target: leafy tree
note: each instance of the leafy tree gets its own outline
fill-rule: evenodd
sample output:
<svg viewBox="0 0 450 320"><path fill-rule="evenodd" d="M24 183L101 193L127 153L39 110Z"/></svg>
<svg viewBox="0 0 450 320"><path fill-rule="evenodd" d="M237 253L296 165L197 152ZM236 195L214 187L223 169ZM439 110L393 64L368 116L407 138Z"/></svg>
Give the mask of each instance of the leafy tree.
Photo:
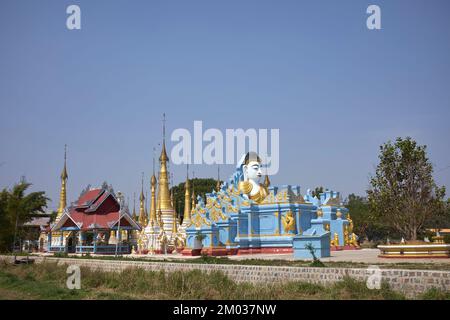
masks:
<svg viewBox="0 0 450 320"><path fill-rule="evenodd" d="M215 189L217 184L217 180L210 178L197 178L193 179L189 179L191 188L190 193L192 196L192 188L194 188L196 199L199 194L204 200L206 194L211 192ZM173 199L175 209L179 216L182 216L184 212L185 190L185 182L183 182L171 188L173 192L174 201Z"/></svg>
<svg viewBox="0 0 450 320"><path fill-rule="evenodd" d="M0 251L7 251L11 249L16 231L16 223L18 227L16 236L18 240L23 235L20 226L31 220L32 217L44 212L47 205L48 198L46 197L44 192L33 192L26 195L25 192L32 184L22 181L14 186L11 190L3 189L0 193Z"/></svg>
<svg viewBox="0 0 450 320"><path fill-rule="evenodd" d="M405 139L397 138L394 144L390 140L380 147L379 163L375 173L370 182L371 186L367 193L371 212L375 218L396 230L407 239L416 240L419 232L424 228L426 222L442 212L444 205L443 198L445 194L445 187L440 188L434 183L432 165L426 155L426 146L421 146L409 137Z"/></svg>
<svg viewBox="0 0 450 320"><path fill-rule="evenodd" d="M324 192L324 190L323 186L319 186L321 187L316 187L312 192L312 196L314 197L318 197L316 198L320 199L320 194Z"/></svg>
<svg viewBox="0 0 450 320"><path fill-rule="evenodd" d="M362 197L354 194L349 194L346 205L354 224L354 233L358 235L362 239L366 239L370 241L376 241L385 240L388 238L398 238L400 237L398 233L371 213L369 203L366 197Z"/></svg>
<svg viewBox="0 0 450 320"><path fill-rule="evenodd" d="M425 223L425 227L428 228L435 229L439 229L450 228L450 197L446 202L443 209L439 211L434 215L427 221Z"/></svg>

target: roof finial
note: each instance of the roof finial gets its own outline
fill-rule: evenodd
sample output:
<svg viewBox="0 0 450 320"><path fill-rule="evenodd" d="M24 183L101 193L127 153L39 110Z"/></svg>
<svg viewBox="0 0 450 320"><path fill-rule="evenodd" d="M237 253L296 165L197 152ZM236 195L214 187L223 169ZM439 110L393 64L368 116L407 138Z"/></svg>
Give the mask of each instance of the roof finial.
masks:
<svg viewBox="0 0 450 320"><path fill-rule="evenodd" d="M157 148L153 147L153 176L155 173L155 155L156 149Z"/></svg>
<svg viewBox="0 0 450 320"><path fill-rule="evenodd" d="M163 141L165 141L165 124L166 120L165 117L165 113L163 113L163 121L162 119L163 123Z"/></svg>
<svg viewBox="0 0 450 320"><path fill-rule="evenodd" d="M67 158L67 144L65 144L64 147L64 165L63 170L61 175L61 179L64 180L66 180L68 177L66 166Z"/></svg>
<svg viewBox="0 0 450 320"><path fill-rule="evenodd" d="M194 183L195 173L196 172L192 171L192 197L194 197Z"/></svg>
<svg viewBox="0 0 450 320"><path fill-rule="evenodd" d="M220 180L220 165L218 165L217 170L217 180L216 191L219 192L220 190L221 185Z"/></svg>
<svg viewBox="0 0 450 320"><path fill-rule="evenodd" d="M136 194L134 191L133 196L133 210L132 217L134 221L137 221L136 208Z"/></svg>
<svg viewBox="0 0 450 320"><path fill-rule="evenodd" d="M186 169L187 179L189 179L189 165L187 162Z"/></svg>
<svg viewBox="0 0 450 320"><path fill-rule="evenodd" d="M59 206L57 212L57 220L61 217L63 212L67 205L66 186L66 182L68 178L67 170L66 166L67 152L67 146L65 143L64 152L64 166L61 175L61 184L60 197Z"/></svg>

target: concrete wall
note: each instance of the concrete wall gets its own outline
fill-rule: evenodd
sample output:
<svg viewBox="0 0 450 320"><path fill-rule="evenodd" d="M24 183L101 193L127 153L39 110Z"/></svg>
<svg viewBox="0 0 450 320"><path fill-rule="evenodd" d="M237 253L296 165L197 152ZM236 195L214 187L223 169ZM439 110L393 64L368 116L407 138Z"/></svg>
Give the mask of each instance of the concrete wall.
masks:
<svg viewBox="0 0 450 320"><path fill-rule="evenodd" d="M167 272L198 270L208 272L220 270L233 280L237 282L268 283L291 281L300 281L328 285L343 279L345 275L361 281L366 281L373 272L366 269L352 268L323 268L301 267L261 266L239 265L200 264L188 263L137 261L123 261L69 258L37 257L33 257L37 263L45 261L57 262L59 264L72 264L105 271L120 271L129 268L140 268L151 271L158 271L163 270ZM409 297L413 297L433 287L448 291L450 290L450 271L390 269L381 269L381 279L389 284L392 289L403 293ZM7 260L11 261L14 257L6 256L0 256L0 260Z"/></svg>

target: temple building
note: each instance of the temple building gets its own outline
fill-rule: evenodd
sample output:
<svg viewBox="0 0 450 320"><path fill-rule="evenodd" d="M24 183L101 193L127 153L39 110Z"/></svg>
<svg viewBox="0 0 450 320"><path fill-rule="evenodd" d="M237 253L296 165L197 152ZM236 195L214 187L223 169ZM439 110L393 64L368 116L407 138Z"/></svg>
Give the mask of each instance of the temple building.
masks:
<svg viewBox="0 0 450 320"><path fill-rule="evenodd" d="M257 182L261 176L261 161L256 153L250 152L243 156L232 176L215 190L206 195L206 204L201 197L197 197L197 203L193 202L190 216L190 223L185 230L186 244L182 255L224 255L266 253L292 253L296 259L311 258L311 253L307 248L310 243L317 257L325 257L330 255L330 250L358 249L357 237L353 232L353 223L347 210L341 203L339 193L328 190L320 195L320 198L314 197L309 189L305 195L300 194L300 186L293 185L271 186L267 176L262 184Z"/></svg>
<svg viewBox="0 0 450 320"><path fill-rule="evenodd" d="M150 205L148 213L144 191L144 180L142 176L138 215L134 205L132 217L121 195L116 196L109 191L101 188L88 190L73 204L67 208L66 199L66 184L68 177L66 165L66 153L61 179L60 201L56 220L46 232L48 251L82 253L120 253L157 254L180 253L184 255L225 255L267 253L292 253L295 259L312 258L311 249L317 257L328 257L331 250L358 249L357 237L353 232L353 222L347 209L342 205L339 193L328 190L316 197L309 189L303 196L298 185L288 185L272 186L267 174L261 184L263 163L255 151L244 154L230 178L221 184L219 173L217 185L211 193L206 194L206 200L195 196L194 186L190 184L189 175L186 174L183 222L179 221L169 184L168 159L165 142L165 122L164 118L158 178L155 174L155 157L153 161L153 171L150 181Z"/></svg>
<svg viewBox="0 0 450 320"><path fill-rule="evenodd" d="M177 218L177 214L173 204L173 200L169 186L169 175L167 165L169 159L167 155L165 143L165 120L163 123L163 137L161 153L159 159L160 166L158 179L156 179L154 172L151 178L151 192L150 215L149 220L140 236L138 241L139 245L139 253L165 253L180 252L184 247L185 238L180 230L180 224Z"/></svg>
<svg viewBox="0 0 450 320"><path fill-rule="evenodd" d="M133 232L141 230L139 224L134 221L124 203L123 197L119 192L117 197L108 190L101 188L95 188L88 190L81 195L77 201L68 207L66 201L66 183L68 178L66 164L66 157L65 155L64 167L61 176L61 182L60 203L55 221L43 234L47 239L46 244L48 252L87 253L94 253L111 254L118 253L122 254L126 253L130 253L134 244L131 236Z"/></svg>

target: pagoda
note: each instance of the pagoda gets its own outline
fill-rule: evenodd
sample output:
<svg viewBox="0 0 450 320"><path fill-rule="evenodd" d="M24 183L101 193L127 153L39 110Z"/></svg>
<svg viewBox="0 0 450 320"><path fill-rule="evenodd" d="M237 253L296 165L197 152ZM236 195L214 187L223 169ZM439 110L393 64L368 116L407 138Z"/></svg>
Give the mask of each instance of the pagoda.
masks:
<svg viewBox="0 0 450 320"><path fill-rule="evenodd" d="M171 253L177 248L179 252L183 247L185 238L179 229L180 225L177 216L176 210L174 209L173 200L171 196L169 185L169 175L167 167L168 158L165 143L165 114L163 120L163 137L161 153L159 159L160 168L157 181L154 171L151 180L151 192L150 217L145 228L141 234L139 241L143 244L141 253Z"/></svg>

